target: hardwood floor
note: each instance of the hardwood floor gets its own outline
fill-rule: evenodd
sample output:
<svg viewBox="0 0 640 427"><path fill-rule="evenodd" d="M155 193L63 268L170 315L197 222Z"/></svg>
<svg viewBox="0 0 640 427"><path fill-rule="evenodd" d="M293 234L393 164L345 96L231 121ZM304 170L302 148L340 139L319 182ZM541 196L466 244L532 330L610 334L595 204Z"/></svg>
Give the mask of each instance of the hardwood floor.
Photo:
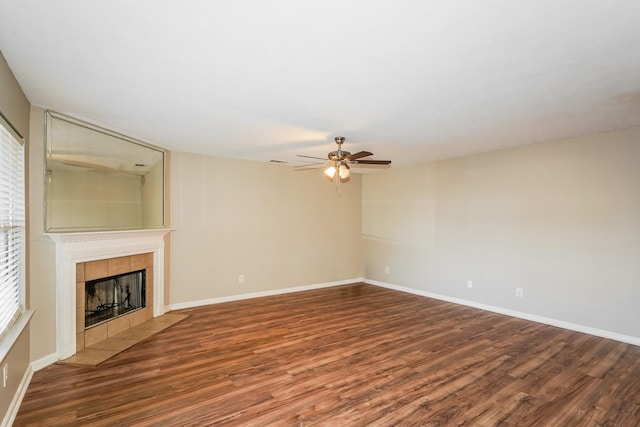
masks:
<svg viewBox="0 0 640 427"><path fill-rule="evenodd" d="M364 284L356 284L176 311L191 317L95 367L78 367L55 364L35 373L14 425L169 426L232 425L329 425L333 426L396 425L444 426L457 425L490 426L636 426L640 425L640 347Z"/></svg>

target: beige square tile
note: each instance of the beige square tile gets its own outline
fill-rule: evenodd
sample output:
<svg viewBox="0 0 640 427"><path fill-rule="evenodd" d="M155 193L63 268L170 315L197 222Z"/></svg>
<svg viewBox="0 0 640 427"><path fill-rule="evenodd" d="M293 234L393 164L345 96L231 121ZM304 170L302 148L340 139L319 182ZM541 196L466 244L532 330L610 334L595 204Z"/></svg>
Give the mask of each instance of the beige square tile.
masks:
<svg viewBox="0 0 640 427"><path fill-rule="evenodd" d="M77 353L69 358L63 360L63 362L73 364L79 364L96 365L116 355L119 351L110 350L90 349L86 348L82 351Z"/></svg>
<svg viewBox="0 0 640 427"><path fill-rule="evenodd" d="M96 261L85 262L85 281L97 279L107 277L109 276L108 271L108 267L107 260L100 260Z"/></svg>
<svg viewBox="0 0 640 427"><path fill-rule="evenodd" d="M146 253L144 254L140 254L131 256L131 267L132 271L135 271L147 268L153 268L153 253Z"/></svg>
<svg viewBox="0 0 640 427"><path fill-rule="evenodd" d="M84 349L84 330L83 332L77 333L76 334L76 352L80 351Z"/></svg>
<svg viewBox="0 0 640 427"><path fill-rule="evenodd" d="M178 314L165 314L165 315L152 319L158 321L162 324L166 325L166 327L172 326L189 317L188 315Z"/></svg>
<svg viewBox="0 0 640 427"><path fill-rule="evenodd" d="M133 327L147 320L147 308L143 309L141 309L136 311L129 314L130 318L130 327Z"/></svg>
<svg viewBox="0 0 640 427"><path fill-rule="evenodd" d="M127 329L129 329L130 325L130 315L126 315L110 320L107 324L107 337L110 337Z"/></svg>
<svg viewBox="0 0 640 427"><path fill-rule="evenodd" d="M152 267L146 270L146 280L145 284L146 300L146 306L153 306L154 288L154 276Z"/></svg>
<svg viewBox="0 0 640 427"><path fill-rule="evenodd" d="M159 322L155 321L155 319L149 319L151 320L147 320L144 322L139 324L134 327L135 329L146 330L150 330L156 332L157 332L161 331L172 325L167 323Z"/></svg>
<svg viewBox="0 0 640 427"><path fill-rule="evenodd" d="M79 308L84 308L85 306L85 281L76 283L76 307Z"/></svg>
<svg viewBox="0 0 640 427"><path fill-rule="evenodd" d="M170 314L166 314L159 317L152 318L138 325L131 327L137 329L143 329L157 331L155 332L161 331L171 326L188 317L187 315Z"/></svg>
<svg viewBox="0 0 640 427"><path fill-rule="evenodd" d="M107 324L102 324L97 326L96 326L89 329L85 330L85 348L89 347L99 341L107 339Z"/></svg>
<svg viewBox="0 0 640 427"><path fill-rule="evenodd" d="M153 289L153 283L154 279L153 268L147 268L146 271L146 281L150 288Z"/></svg>
<svg viewBox="0 0 640 427"><path fill-rule="evenodd" d="M113 336L114 339L135 340L140 341L145 339L153 335L156 332L152 330L148 330L131 328L127 330Z"/></svg>
<svg viewBox="0 0 640 427"><path fill-rule="evenodd" d="M76 282L84 282L85 280L85 263L76 263Z"/></svg>
<svg viewBox="0 0 640 427"><path fill-rule="evenodd" d="M189 317L189 315L184 314L172 313L168 313L156 318L159 321L174 324Z"/></svg>
<svg viewBox="0 0 640 427"><path fill-rule="evenodd" d="M135 340L117 339L109 338L99 342L91 346L90 349L108 350L112 351L116 351L120 352L134 345L139 341Z"/></svg>
<svg viewBox="0 0 640 427"><path fill-rule="evenodd" d="M111 258L107 260L108 266L108 275L110 276L129 272L131 271L130 262L130 257L128 256L123 257Z"/></svg>
<svg viewBox="0 0 640 427"><path fill-rule="evenodd" d="M146 307L150 307L149 308L153 307L154 295L152 287L151 289L147 288L146 295ZM148 283L147 286L148 287L149 287Z"/></svg>
<svg viewBox="0 0 640 427"><path fill-rule="evenodd" d="M82 307L76 309L76 333L84 332L85 328L85 311L84 307Z"/></svg>

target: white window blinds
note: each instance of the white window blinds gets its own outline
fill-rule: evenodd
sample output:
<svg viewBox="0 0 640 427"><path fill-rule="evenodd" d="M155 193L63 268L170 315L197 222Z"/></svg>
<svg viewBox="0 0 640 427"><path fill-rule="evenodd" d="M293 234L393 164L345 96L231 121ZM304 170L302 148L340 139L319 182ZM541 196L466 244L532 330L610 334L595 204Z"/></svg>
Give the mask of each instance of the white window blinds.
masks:
<svg viewBox="0 0 640 427"><path fill-rule="evenodd" d="M12 136L6 128L0 122L0 338L4 335L22 310L24 290L25 228L25 190L24 167L24 146Z"/></svg>

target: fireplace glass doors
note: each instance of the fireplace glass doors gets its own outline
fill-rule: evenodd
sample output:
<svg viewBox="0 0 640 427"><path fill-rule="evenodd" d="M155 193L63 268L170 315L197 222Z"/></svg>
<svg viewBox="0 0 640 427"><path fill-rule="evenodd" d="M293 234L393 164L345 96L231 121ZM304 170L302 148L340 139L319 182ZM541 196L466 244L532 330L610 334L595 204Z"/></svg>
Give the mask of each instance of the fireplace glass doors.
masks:
<svg viewBox="0 0 640 427"><path fill-rule="evenodd" d="M146 307L145 294L145 287L146 269L133 272L85 282L85 329L92 327L106 321L127 313Z"/></svg>

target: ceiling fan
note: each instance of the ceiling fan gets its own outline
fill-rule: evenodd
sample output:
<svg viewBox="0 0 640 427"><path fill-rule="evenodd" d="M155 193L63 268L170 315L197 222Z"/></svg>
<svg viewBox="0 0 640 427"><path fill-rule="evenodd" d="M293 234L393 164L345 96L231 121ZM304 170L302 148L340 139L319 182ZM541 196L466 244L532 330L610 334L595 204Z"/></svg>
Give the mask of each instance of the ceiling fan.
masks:
<svg viewBox="0 0 640 427"><path fill-rule="evenodd" d="M391 160L367 160L362 158L374 155L367 151L362 151L352 154L350 152L342 150L342 145L345 141L345 137L338 136L334 138L339 150L328 153L327 159L312 156L298 155L298 157L308 158L312 159L323 160L323 162L296 166L297 170L311 169L315 169L322 166L328 166L324 172L328 179L332 181L336 180L336 185L339 186L340 182L348 180L350 176L350 165L387 165L391 164Z"/></svg>

